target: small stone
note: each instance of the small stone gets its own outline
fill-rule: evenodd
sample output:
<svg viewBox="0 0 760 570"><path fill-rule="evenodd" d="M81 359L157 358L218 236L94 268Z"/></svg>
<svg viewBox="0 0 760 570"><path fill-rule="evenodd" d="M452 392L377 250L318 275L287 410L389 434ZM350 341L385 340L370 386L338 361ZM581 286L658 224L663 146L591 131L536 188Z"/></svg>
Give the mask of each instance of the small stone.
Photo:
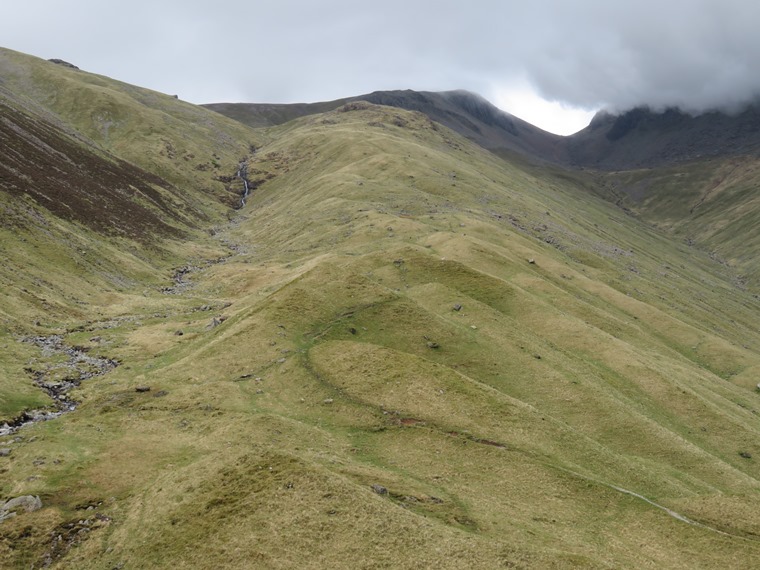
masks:
<svg viewBox="0 0 760 570"><path fill-rule="evenodd" d="M148 392L152 389L151 388L150 386L138 386L135 388L135 392L142 393Z"/></svg>
<svg viewBox="0 0 760 570"><path fill-rule="evenodd" d="M350 334L355 335L357 334L357 329L353 327L350 327L349 330Z"/></svg>
<svg viewBox="0 0 760 570"><path fill-rule="evenodd" d="M387 495L388 493L388 489L383 486L378 484L374 484L370 486L374 492L380 495Z"/></svg>
<svg viewBox="0 0 760 570"><path fill-rule="evenodd" d="M323 400L323 403L328 405L333 403L334 401L334 399L330 398L326 398L328 399Z"/></svg>
<svg viewBox="0 0 760 570"><path fill-rule="evenodd" d="M533 354L534 358L539 360L542 359L541 355L537 354Z"/></svg>
<svg viewBox="0 0 760 570"><path fill-rule="evenodd" d="M206 330L210 330L215 328L221 325L228 318L225 316L217 316L212 318L209 324L207 325Z"/></svg>
<svg viewBox="0 0 760 570"><path fill-rule="evenodd" d="M529 260L528 258L528 263L531 264L535 264L535 259L531 258Z"/></svg>
<svg viewBox="0 0 760 570"><path fill-rule="evenodd" d="M286 362L286 358L279 358L276 362L281 364Z"/></svg>
<svg viewBox="0 0 760 570"><path fill-rule="evenodd" d="M453 306L453 310L456 311L460 311L462 309L462 305L460 304L454 304Z"/></svg>
<svg viewBox="0 0 760 570"><path fill-rule="evenodd" d="M747 459L751 459L752 457L752 456L749 452L743 451L738 454L743 458Z"/></svg>
<svg viewBox="0 0 760 570"><path fill-rule="evenodd" d="M439 343L431 341L428 341L427 344L428 348L434 349L438 349L440 347Z"/></svg>
<svg viewBox="0 0 760 570"><path fill-rule="evenodd" d="M0 448L0 457L6 457L10 455L12 451L10 448Z"/></svg>
<svg viewBox="0 0 760 570"><path fill-rule="evenodd" d="M156 398L165 396L169 393L165 390L161 390L157 392L152 396Z"/></svg>
<svg viewBox="0 0 760 570"><path fill-rule="evenodd" d="M176 336L183 336L184 334L185 333L181 330L176 330L174 334Z"/></svg>

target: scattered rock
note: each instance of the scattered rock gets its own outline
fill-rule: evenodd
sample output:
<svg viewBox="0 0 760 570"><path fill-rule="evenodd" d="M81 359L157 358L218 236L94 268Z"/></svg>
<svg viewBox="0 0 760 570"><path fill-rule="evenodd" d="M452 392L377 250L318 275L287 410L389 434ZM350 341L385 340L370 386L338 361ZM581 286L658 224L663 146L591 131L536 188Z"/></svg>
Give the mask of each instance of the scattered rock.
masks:
<svg viewBox="0 0 760 570"><path fill-rule="evenodd" d="M437 349L440 347L439 343L431 341L428 341L427 343L427 347L431 349Z"/></svg>
<svg viewBox="0 0 760 570"><path fill-rule="evenodd" d="M10 448L0 448L0 457L6 457L10 455L12 451Z"/></svg>
<svg viewBox="0 0 760 570"><path fill-rule="evenodd" d="M166 390L161 390L157 392L156 392L153 397L157 398L159 397L163 397L169 394L168 393Z"/></svg>
<svg viewBox="0 0 760 570"><path fill-rule="evenodd" d="M96 343L100 343L102 341L102 337L98 336L93 336L95 337L90 338L90 342Z"/></svg>
<svg viewBox="0 0 760 570"><path fill-rule="evenodd" d="M534 358L538 360L542 359L541 355L537 354L533 354Z"/></svg>
<svg viewBox="0 0 760 570"><path fill-rule="evenodd" d="M378 484L374 484L370 486L374 492L380 495L387 495L388 493L388 489L383 486Z"/></svg>
<svg viewBox="0 0 760 570"><path fill-rule="evenodd" d="M286 362L286 358L279 358L276 362L281 364Z"/></svg>
<svg viewBox="0 0 760 570"><path fill-rule="evenodd" d="M528 258L528 263L531 264L535 264L535 259L531 258L529 260Z"/></svg>
<svg viewBox="0 0 760 570"><path fill-rule="evenodd" d="M460 304L454 304L453 306L453 310L456 311L460 311L462 309L462 305Z"/></svg>
<svg viewBox="0 0 760 570"><path fill-rule="evenodd" d="M141 393L148 392L152 389L151 388L150 386L137 386L135 389L136 392Z"/></svg>
<svg viewBox="0 0 760 570"><path fill-rule="evenodd" d="M181 330L176 330L174 334L176 336L183 336L184 334L185 333Z"/></svg>
<svg viewBox="0 0 760 570"><path fill-rule="evenodd" d="M328 399L323 400L323 403L328 405L333 403L334 401L334 399L330 398L326 398Z"/></svg>
<svg viewBox="0 0 760 570"><path fill-rule="evenodd" d="M213 317L208 325L207 324L206 330L210 330L217 327L223 323L226 319L223 317Z"/></svg>
<svg viewBox="0 0 760 570"><path fill-rule="evenodd" d="M738 454L743 458L747 459L751 459L752 457L752 456L749 452L743 451Z"/></svg>
<svg viewBox="0 0 760 570"><path fill-rule="evenodd" d="M352 327L350 327L349 330L350 334L355 335L357 334L357 332L356 328Z"/></svg>

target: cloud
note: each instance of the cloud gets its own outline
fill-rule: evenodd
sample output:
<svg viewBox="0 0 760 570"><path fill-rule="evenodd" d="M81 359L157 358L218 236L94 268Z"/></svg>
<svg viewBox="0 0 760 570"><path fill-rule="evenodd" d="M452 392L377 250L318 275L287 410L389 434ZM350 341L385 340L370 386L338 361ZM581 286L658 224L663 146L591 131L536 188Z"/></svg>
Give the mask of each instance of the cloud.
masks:
<svg viewBox="0 0 760 570"><path fill-rule="evenodd" d="M408 88L427 90L467 89L487 95L521 87L526 82L544 99L575 108L623 110L645 104L655 107L678 106L691 111L740 105L760 95L760 36L754 28L760 19L760 3L744 0L639 0L635 1L537 0L530 2L423 0L348 1L262 0L203 0L133 0L127 3L75 0L63 4L50 0L28 0L9 4L0 23L0 37L6 47L45 57L60 57L95 72L181 96L195 102L234 100L281 102L327 100L381 89Z"/></svg>

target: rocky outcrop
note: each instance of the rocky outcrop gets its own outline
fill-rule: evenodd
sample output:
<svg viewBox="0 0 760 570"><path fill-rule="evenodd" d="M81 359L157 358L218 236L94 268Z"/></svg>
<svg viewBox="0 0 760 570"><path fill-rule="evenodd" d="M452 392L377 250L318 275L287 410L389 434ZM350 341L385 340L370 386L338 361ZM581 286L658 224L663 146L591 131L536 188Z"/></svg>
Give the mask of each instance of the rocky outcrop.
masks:
<svg viewBox="0 0 760 570"><path fill-rule="evenodd" d="M77 70L81 69L80 68L72 64L61 59L55 58L51 58L53 59L48 59L49 62L66 67Z"/></svg>
<svg viewBox="0 0 760 570"><path fill-rule="evenodd" d="M42 504L41 499L37 496L25 495L27 496L20 496L6 501L0 508L0 522L13 517L22 512L33 512L42 508Z"/></svg>

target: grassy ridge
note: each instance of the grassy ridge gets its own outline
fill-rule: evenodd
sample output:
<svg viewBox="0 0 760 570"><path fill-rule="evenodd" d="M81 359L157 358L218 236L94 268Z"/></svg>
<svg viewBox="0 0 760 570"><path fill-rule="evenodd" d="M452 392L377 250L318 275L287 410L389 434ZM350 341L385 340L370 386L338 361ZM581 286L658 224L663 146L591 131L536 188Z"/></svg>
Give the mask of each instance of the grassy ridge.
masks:
<svg viewBox="0 0 760 570"><path fill-rule="evenodd" d="M568 181L502 161L416 113L354 103L328 114L304 118L271 130L247 167L259 186L239 216L209 240L195 241L199 253L233 244L236 255L191 274L194 286L175 296L135 295L143 286L124 288L123 321L92 324L67 336L70 343L90 343L92 334L122 365L106 377L84 384L76 396L84 402L75 413L28 429L8 460L5 495L40 494L47 508L3 523L1 552L8 565L25 566L50 558L54 567L207 567L221 563L227 568L414 567L755 567L760 556L757 532L759 430L754 374L760 364L756 299L735 285L725 267L635 220ZM640 494L707 526L690 525L622 489ZM66 530L66 523L92 518L86 540ZM54 545L50 533L66 537Z"/></svg>

